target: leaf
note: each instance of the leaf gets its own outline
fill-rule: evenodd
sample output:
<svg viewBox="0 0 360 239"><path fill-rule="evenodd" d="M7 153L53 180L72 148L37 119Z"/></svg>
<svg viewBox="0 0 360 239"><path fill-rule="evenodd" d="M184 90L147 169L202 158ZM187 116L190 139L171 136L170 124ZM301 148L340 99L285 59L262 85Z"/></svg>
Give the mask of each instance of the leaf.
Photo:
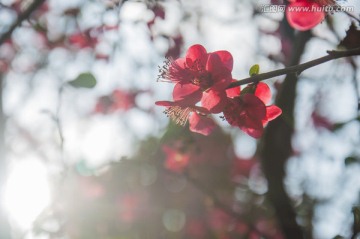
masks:
<svg viewBox="0 0 360 239"><path fill-rule="evenodd" d="M345 160L345 165L348 166L355 163L359 162L360 161L356 158L351 156L349 158L348 156Z"/></svg>
<svg viewBox="0 0 360 239"><path fill-rule="evenodd" d="M343 239L345 238L339 235L336 236L332 239Z"/></svg>
<svg viewBox="0 0 360 239"><path fill-rule="evenodd" d="M347 123L335 123L332 128L332 131L334 131L342 129L346 124Z"/></svg>
<svg viewBox="0 0 360 239"><path fill-rule="evenodd" d="M77 78L73 80L68 82L71 86L78 88L87 88L89 89L95 87L97 83L96 78L92 75L94 74L88 73L81 73Z"/></svg>
<svg viewBox="0 0 360 239"><path fill-rule="evenodd" d="M249 71L249 75L252 76L259 74L260 68L261 67L257 64L256 64L252 66Z"/></svg>

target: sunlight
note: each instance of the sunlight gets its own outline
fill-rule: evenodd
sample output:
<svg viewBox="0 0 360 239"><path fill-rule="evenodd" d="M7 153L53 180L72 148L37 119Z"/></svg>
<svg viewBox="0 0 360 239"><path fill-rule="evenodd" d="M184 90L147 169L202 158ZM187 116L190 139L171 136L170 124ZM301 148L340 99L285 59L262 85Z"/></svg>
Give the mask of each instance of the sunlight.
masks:
<svg viewBox="0 0 360 239"><path fill-rule="evenodd" d="M13 222L23 229L29 228L35 219L48 204L50 200L50 192L46 174L46 169L40 162L33 160L28 160L14 164L10 171L5 188L5 193L3 205L9 216Z"/></svg>

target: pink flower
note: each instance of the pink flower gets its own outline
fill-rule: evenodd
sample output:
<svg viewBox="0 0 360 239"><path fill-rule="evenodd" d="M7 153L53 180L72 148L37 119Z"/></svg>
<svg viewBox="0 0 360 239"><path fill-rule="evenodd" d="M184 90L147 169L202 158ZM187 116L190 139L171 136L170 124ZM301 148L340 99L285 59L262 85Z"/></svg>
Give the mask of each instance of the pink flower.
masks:
<svg viewBox="0 0 360 239"><path fill-rule="evenodd" d="M70 35L68 39L70 44L75 46L81 49L84 48L93 48L97 45L98 41L97 36L94 36L92 29L88 29L90 30L87 30L82 33L80 32Z"/></svg>
<svg viewBox="0 0 360 239"><path fill-rule="evenodd" d="M324 20L326 14L323 7L328 5L330 6L336 3L332 0L291 0L289 4L286 9L286 16L289 23L292 27L296 29L301 31L305 31L310 29L314 27Z"/></svg>
<svg viewBox="0 0 360 239"><path fill-rule="evenodd" d="M173 148L170 147L166 145L165 144L162 148L163 151L166 155L165 164L165 168L166 168L171 171L179 173L183 171L187 166L189 162L190 156L189 154L180 152L180 150Z"/></svg>
<svg viewBox="0 0 360 239"><path fill-rule="evenodd" d="M220 113L226 103L226 96L225 89L232 80L231 75L233 64L233 59L231 54L226 51L217 51L209 54L204 47L200 45L193 45L188 50L185 57L174 60L169 60L165 66L161 68L159 78L165 81L176 83L173 93L173 99L176 101L180 101L186 99L196 103L201 101L203 107L207 109L212 113Z"/></svg>
<svg viewBox="0 0 360 239"><path fill-rule="evenodd" d="M205 135L209 135L215 127L215 122L211 118L207 117L209 111L202 107L196 106L190 101L183 100L181 101L177 101L173 102L169 101L159 101L155 102L156 105L168 107L164 112L168 117L176 123L183 126L189 121L189 127L190 131L198 133Z"/></svg>
<svg viewBox="0 0 360 239"><path fill-rule="evenodd" d="M123 90L119 89L115 89L110 95L101 96L96 103L94 111L97 113L107 114L108 113L112 113L119 110L127 111L135 106L135 98L138 92L127 92Z"/></svg>
<svg viewBox="0 0 360 239"><path fill-rule="evenodd" d="M278 117L281 113L281 109L274 105L266 106L266 104L270 101L271 97L271 93L269 87L264 83L260 82L256 84L251 84L245 88L243 90L238 96L233 96L236 89L228 90L227 93L229 97L226 106L223 111L224 117L230 125L238 127L243 131L249 135L255 138L260 138L262 135L264 127L268 122Z"/></svg>

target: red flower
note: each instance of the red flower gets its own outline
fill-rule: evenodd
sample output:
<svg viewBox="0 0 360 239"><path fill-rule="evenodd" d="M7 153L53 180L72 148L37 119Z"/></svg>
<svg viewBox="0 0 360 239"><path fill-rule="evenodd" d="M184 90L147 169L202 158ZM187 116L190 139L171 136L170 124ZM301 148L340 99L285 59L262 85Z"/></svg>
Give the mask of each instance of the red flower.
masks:
<svg viewBox="0 0 360 239"><path fill-rule="evenodd" d="M273 120L281 114L281 109L274 105L266 106L266 104L270 101L271 97L271 93L269 87L265 83L259 82L260 83L250 85L245 88L241 94L232 98L228 98L228 102L223 112L224 114L224 118L228 121L230 125L239 127L243 131L254 138L258 138L262 135L264 126L267 122ZM227 91L228 96L233 96L235 89L231 91Z"/></svg>
<svg viewBox="0 0 360 239"><path fill-rule="evenodd" d="M189 127L190 131L198 133L205 135L209 135L215 127L215 122L210 118L206 115L210 113L208 110L202 107L196 106L190 101L183 100L181 101L177 101L173 102L169 101L159 101L155 102L156 105L168 107L167 108L164 113L177 124L184 126L189 119Z"/></svg>
<svg viewBox="0 0 360 239"><path fill-rule="evenodd" d="M257 161L255 158L245 159L239 158L235 158L233 162L232 169L232 177L234 181L238 181L238 179L244 177L248 178L252 169L256 164L257 166Z"/></svg>
<svg viewBox="0 0 360 239"><path fill-rule="evenodd" d="M286 9L286 16L289 23L292 27L296 29L301 31L305 31L310 29L314 27L324 20L326 14L323 7L329 5L333 5L336 3L332 0L291 0L289 4Z"/></svg>
<svg viewBox="0 0 360 239"><path fill-rule="evenodd" d="M247 94L240 96L236 97L232 99L229 98L228 103L224 110L224 116L230 125L239 127L243 131L249 135L253 137L258 138L262 136L263 130L263 126L262 121L266 116L266 109L265 105L259 98L252 94L247 93Z"/></svg>
<svg viewBox="0 0 360 239"><path fill-rule="evenodd" d="M162 148L163 151L166 155L165 166L168 170L179 173L183 171L186 166L187 168L188 162L189 164L190 155L186 153L183 153L181 152L177 149L172 148L166 145L165 144Z"/></svg>
<svg viewBox="0 0 360 239"><path fill-rule="evenodd" d="M174 61L172 60L168 61L164 67L160 69L160 73L159 78L165 81L176 83L173 93L173 97L175 101L187 99L195 103L201 101L203 107L207 109L212 113L220 113L222 110L226 102L226 96L225 89L231 81L231 72L233 65L233 59L230 53L226 51L217 51L209 54L204 47L200 45L193 45L188 50L184 58L180 58Z"/></svg>

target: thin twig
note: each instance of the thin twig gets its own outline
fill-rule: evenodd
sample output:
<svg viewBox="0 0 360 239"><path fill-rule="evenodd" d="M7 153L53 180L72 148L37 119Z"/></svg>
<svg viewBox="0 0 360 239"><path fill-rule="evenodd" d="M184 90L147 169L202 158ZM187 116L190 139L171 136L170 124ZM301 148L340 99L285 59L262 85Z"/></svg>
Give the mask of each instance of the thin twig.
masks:
<svg viewBox="0 0 360 239"><path fill-rule="evenodd" d="M67 167L67 166L64 155L64 143L65 139L64 138L62 125L60 117L60 113L62 104L62 99L64 87L64 85L61 85L58 92L58 102L56 112L54 116L54 120L56 124L56 128L57 126L60 142L59 148L60 150L60 158L62 165L63 163L63 169L65 173L68 168Z"/></svg>
<svg viewBox="0 0 360 239"><path fill-rule="evenodd" d="M256 75L231 83L227 88L231 88L242 85L261 81L272 78L277 76L284 75L292 73L299 74L305 70L310 68L324 63L333 60L341 58L360 55L360 47L355 49L340 51L328 51L328 55L312 60L308 62L288 67L281 69L268 72Z"/></svg>
<svg viewBox="0 0 360 239"><path fill-rule="evenodd" d="M17 19L3 35L1 35L0 40L0 45L1 45L10 37L13 32L24 20L28 19L33 12L43 4L46 0L34 0L32 4L23 12L19 15Z"/></svg>

